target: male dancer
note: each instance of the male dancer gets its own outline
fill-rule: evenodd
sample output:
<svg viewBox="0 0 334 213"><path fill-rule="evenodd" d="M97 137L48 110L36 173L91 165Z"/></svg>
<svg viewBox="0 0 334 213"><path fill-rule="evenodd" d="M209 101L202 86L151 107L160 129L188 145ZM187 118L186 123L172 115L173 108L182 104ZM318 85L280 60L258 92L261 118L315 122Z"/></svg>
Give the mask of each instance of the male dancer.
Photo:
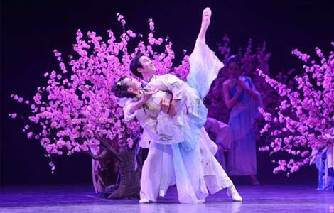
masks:
<svg viewBox="0 0 334 213"><path fill-rule="evenodd" d="M203 202L207 194L207 191L203 176L203 169L200 162L200 150L199 141L201 132L207 116L207 110L202 101L209 89L211 83L216 77L218 72L223 65L205 43L205 34L210 22L211 10L207 7L203 12L202 26L193 52L190 57L190 64L191 68L187 83L182 81L173 75L168 75L154 76L156 70L150 59L145 56L139 56L133 60L130 67L132 72L139 77L143 78L148 83L147 88L165 91L168 90L172 93L173 100L177 99L187 105L187 113L183 115L188 125L182 129L181 125L180 132L185 133L179 137L175 137L178 132L174 131L172 135L164 135L163 139L156 137L151 143L148 157L143 166L141 182L141 202L155 201L160 190L160 195L164 195L168 185L172 184L175 178L178 191L179 202L188 203L198 203ZM146 94L138 102L132 102L130 106L126 106L126 114L133 115L144 106L151 96ZM242 199L229 179L229 183L225 185L229 190L234 200L241 201ZM134 92L137 90L136 82L126 78L123 83L127 85L126 90ZM183 138L183 141L172 141L174 138ZM166 173L161 176L161 171ZM171 138L170 142L167 138ZM167 179L163 177L171 177ZM147 120L140 123L145 123Z"/></svg>

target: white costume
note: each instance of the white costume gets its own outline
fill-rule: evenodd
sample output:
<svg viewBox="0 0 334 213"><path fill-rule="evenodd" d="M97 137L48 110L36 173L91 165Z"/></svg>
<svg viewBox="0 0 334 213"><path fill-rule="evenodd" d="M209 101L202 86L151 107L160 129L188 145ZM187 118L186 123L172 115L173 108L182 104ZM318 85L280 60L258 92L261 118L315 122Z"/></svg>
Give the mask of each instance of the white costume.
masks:
<svg viewBox="0 0 334 213"><path fill-rule="evenodd" d="M162 197L166 192L169 185L176 184L178 193L178 200L183 203L202 203L208 194L208 189L212 194L223 188L233 186L231 181L215 158L214 155L217 150L216 145L211 141L203 127L207 117L207 110L202 102L218 72L223 65L205 43L197 40L195 46L194 50L190 57L190 70L188 81L185 82L172 75L154 76L147 86L160 90L147 101L146 105L132 114L128 113L132 104L130 100L124 108L125 119L131 119L136 117L139 121L144 129L152 140L150 144L148 156L143 165L141 181L141 190L140 195L142 200L156 201L159 193ZM177 115L172 117L161 111L160 104L162 98L167 96L166 90L172 92L174 100L177 99L176 109Z"/></svg>

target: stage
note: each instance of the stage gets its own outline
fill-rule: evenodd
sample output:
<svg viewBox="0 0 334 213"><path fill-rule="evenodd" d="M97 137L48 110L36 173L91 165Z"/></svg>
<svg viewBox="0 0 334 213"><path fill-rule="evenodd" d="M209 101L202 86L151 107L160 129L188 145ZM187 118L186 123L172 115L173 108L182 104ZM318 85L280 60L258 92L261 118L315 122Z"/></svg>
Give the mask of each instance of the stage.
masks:
<svg viewBox="0 0 334 213"><path fill-rule="evenodd" d="M281 212L334 212L334 193L328 192L320 192L316 191L314 186L276 185L267 185L263 186L238 186L238 189L243 197L244 202L240 203L236 202L231 202L225 194L225 190L210 196L205 204L189 205L191 204L178 204L176 201L176 192L175 188L171 188L166 197L162 199L157 203L147 204L138 204L138 200L107 200L96 196L91 186L58 186L14 187L5 187L1 189L0 200L0 212L23 213L31 213L76 212L84 213L93 212L110 213L114 212L121 213L131 212L152 213L164 212L179 213L190 213L197 212L201 213L210 212Z"/></svg>

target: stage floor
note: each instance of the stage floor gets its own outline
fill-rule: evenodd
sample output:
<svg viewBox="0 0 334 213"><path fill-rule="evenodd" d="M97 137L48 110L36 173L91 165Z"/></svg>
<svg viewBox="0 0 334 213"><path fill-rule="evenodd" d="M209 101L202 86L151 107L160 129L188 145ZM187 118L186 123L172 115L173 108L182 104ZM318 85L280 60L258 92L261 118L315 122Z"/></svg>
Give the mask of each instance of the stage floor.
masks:
<svg viewBox="0 0 334 213"><path fill-rule="evenodd" d="M166 197L153 204L138 204L138 200L107 200L99 197L94 194L91 187L85 186L52 186L30 187L7 187L1 188L0 199L0 212L21 213L51 213L68 212L73 213L77 212L82 213L86 213L90 212L97 213L111 213L115 212L120 213L134 212L149 213L191 213L238 212L277 212L281 213L286 212L290 213L297 212L327 212L334 213L334 193L316 191L315 187L309 186L281 185L267 185L263 186L237 186L244 199L243 203L231 202L226 195L225 190L210 196L205 204L199 204L195 205L187 204L178 204L176 198L176 192L175 188L171 188Z"/></svg>

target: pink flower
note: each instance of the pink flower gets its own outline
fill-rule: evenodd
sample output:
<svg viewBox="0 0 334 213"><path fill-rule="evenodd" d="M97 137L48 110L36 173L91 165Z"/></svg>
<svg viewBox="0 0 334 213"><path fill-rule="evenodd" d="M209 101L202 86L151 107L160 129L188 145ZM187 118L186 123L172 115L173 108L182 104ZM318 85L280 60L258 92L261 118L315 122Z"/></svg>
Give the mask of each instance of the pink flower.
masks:
<svg viewBox="0 0 334 213"><path fill-rule="evenodd" d="M279 162L279 166L274 169L274 173L281 171L285 171L287 175L297 171L303 166L309 165L309 158L310 154L308 150L326 146L328 139L321 137L326 133L328 126L332 128L333 122L330 115L334 114L334 100L333 102L334 85L329 82L334 82L334 51L330 52L328 57L326 58L324 53L318 48L316 48L316 53L320 60L319 64L308 55L303 53L298 50L294 50L291 52L304 62L308 63L303 66L304 72L299 76L295 76L296 86L289 88L290 85L278 82L262 72L258 74L266 80L280 95L283 98L280 104L271 115L271 120L265 118L265 132L272 132L269 136L273 138L270 148L273 152L285 152L291 156L287 168L283 161ZM270 128L268 129L266 124L270 124ZM282 136L284 140L280 142ZM333 66L328 66L329 63Z"/></svg>
<svg viewBox="0 0 334 213"><path fill-rule="evenodd" d="M32 132L28 132L27 135L27 136L29 139L33 137L33 133Z"/></svg>
<svg viewBox="0 0 334 213"><path fill-rule="evenodd" d="M14 119L18 116L17 115L16 113L13 113L8 115L13 119Z"/></svg>

